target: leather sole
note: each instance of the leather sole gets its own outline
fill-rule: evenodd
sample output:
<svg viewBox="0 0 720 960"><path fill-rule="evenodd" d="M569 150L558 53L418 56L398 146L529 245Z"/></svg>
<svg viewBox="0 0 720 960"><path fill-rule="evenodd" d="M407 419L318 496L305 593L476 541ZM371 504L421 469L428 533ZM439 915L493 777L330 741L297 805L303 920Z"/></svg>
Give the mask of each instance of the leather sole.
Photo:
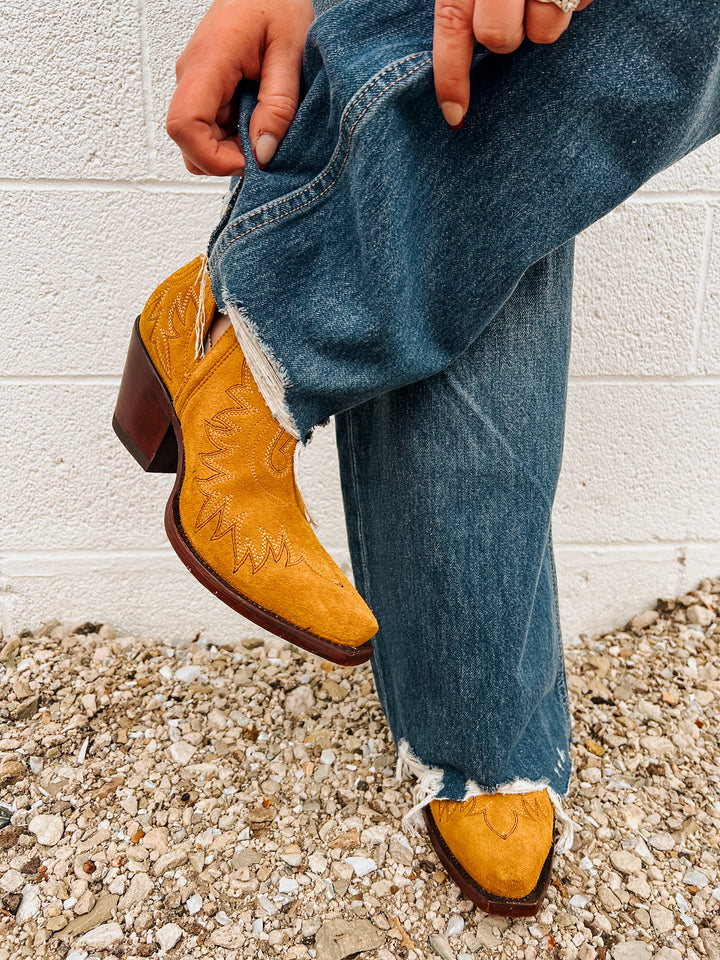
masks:
<svg viewBox="0 0 720 960"><path fill-rule="evenodd" d="M374 647L369 641L357 647L343 646L304 630L269 611L238 592L215 573L197 553L185 535L179 515L179 500L184 474L184 449L181 426L168 391L150 359L140 336L138 317L135 323L112 424L116 435L146 472L176 472L176 479L165 509L165 530L173 549L192 575L215 596L248 620L302 649L342 666L355 666L372 658Z"/></svg>
<svg viewBox="0 0 720 960"><path fill-rule="evenodd" d="M486 890L472 878L457 860L443 838L436 823L429 805L423 808L424 821L433 847L444 869L469 900L488 914L509 917L524 917L537 915L550 882L554 850L554 844L550 849L541 871L536 887L523 898L501 898Z"/></svg>

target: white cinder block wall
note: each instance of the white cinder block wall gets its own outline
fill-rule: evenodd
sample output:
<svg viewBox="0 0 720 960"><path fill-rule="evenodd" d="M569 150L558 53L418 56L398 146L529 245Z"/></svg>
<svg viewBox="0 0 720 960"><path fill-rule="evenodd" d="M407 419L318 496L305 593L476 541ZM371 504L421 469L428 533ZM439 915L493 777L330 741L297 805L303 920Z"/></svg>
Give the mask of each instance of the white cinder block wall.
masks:
<svg viewBox="0 0 720 960"><path fill-rule="evenodd" d="M41 6L8 0L0 46L0 201L3 213L0 306L5 347L0 373L3 454L0 460L0 623L5 631L34 625L49 617L110 621L123 630L169 636L241 637L257 631L202 591L166 546L161 519L170 479L144 475L113 437L110 422L132 318L159 279L202 250L219 213L223 183L189 177L163 130L164 114L173 86L173 65L202 10L194 0L90 0ZM717 140L662 176L579 240L574 338L565 460L554 520L565 636L616 626L660 595L674 595L720 568L720 144ZM345 567L348 563L332 434L326 430L305 454L304 483L323 540Z"/></svg>

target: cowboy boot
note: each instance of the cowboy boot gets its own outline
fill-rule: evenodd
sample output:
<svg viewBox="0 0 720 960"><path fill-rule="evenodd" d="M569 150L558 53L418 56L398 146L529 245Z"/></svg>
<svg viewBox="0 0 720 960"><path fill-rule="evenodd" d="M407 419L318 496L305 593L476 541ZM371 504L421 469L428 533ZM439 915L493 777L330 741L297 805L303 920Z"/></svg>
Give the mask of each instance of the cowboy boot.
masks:
<svg viewBox="0 0 720 960"><path fill-rule="evenodd" d="M231 327L203 357L197 358L197 342L202 343L216 310L209 283L204 283L204 260L202 256L178 271L156 289L134 326L113 422L116 434L145 470L177 471L176 480L165 510L165 527L172 546L193 575L221 600L258 625L304 649L346 666L369 660L374 649L368 640L377 632L376 620L358 593L320 544L310 526L294 477L294 457L297 441L274 420L256 385Z"/></svg>
<svg viewBox="0 0 720 960"><path fill-rule="evenodd" d="M484 794L464 801L434 800L422 810L432 844L443 866L465 896L487 913L511 917L534 915L538 912L549 883L553 856L554 810L546 789L529 793L503 794Z"/></svg>

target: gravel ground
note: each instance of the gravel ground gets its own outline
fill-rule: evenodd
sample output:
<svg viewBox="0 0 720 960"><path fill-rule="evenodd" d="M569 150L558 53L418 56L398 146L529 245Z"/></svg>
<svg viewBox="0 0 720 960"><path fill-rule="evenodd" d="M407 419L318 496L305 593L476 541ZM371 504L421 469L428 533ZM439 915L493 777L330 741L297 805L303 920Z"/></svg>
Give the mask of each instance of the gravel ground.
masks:
<svg viewBox="0 0 720 960"><path fill-rule="evenodd" d="M720 580L704 580L697 590L636 616L623 630L578 640L566 652L575 720L575 776L566 807L579 826L572 853L557 862L546 906L535 919L512 922L487 917L466 901L442 871L428 841L403 835L400 820L411 804L411 783L396 783L394 751L368 668L340 669L271 639L224 648L196 642L171 646L159 638L119 637L110 625L47 623L40 631L0 639L0 960L30 957L219 958L276 957L334 960L357 953L365 960L484 957L637 960L720 959L720 750L717 737L720 712Z"/></svg>

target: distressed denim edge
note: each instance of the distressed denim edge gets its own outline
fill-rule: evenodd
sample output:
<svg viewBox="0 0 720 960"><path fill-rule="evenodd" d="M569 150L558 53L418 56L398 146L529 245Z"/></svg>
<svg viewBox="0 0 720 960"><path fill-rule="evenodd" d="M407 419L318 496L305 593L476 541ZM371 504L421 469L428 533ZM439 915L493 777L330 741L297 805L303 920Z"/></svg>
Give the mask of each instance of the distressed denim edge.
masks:
<svg viewBox="0 0 720 960"><path fill-rule="evenodd" d="M444 772L441 768L427 766L415 755L407 739L402 739L399 744L396 777L399 782L413 775L418 781L412 789L414 805L402 818L402 828L407 834L419 836L419 828L422 824L422 809L435 799L443 799L438 797L443 785ZM560 833L555 845L555 854L565 855L572 847L576 824L563 808L560 795L546 782L517 779L501 785L492 791L484 790L474 781L468 779L463 800L489 793L517 794L546 790L552 802Z"/></svg>

